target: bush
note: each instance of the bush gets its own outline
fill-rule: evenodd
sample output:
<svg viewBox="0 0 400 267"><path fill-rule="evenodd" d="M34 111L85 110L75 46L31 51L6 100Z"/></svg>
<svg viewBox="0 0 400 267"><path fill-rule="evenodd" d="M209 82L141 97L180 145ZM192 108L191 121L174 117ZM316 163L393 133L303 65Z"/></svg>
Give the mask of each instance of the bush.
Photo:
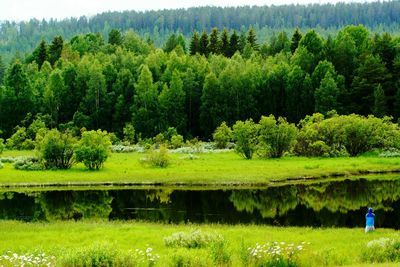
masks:
<svg viewBox="0 0 400 267"><path fill-rule="evenodd" d="M220 235L215 233L205 233L200 230L196 230L189 233L181 232L175 233L168 237L164 238L165 245L168 247L173 247L194 248L201 248L206 247L216 242L223 242L224 238Z"/></svg>
<svg viewBox="0 0 400 267"><path fill-rule="evenodd" d="M176 134L178 135L173 135L171 138L170 145L172 149L176 149L182 147L184 144L184 140L182 135Z"/></svg>
<svg viewBox="0 0 400 267"><path fill-rule="evenodd" d="M107 159L109 155L109 151L111 146L111 143L106 131L96 130L98 131L87 131L83 132L82 137L77 146L75 152L77 162L82 162L88 169L93 170L99 170Z"/></svg>
<svg viewBox="0 0 400 267"><path fill-rule="evenodd" d="M4 168L4 164L0 161L0 169Z"/></svg>
<svg viewBox="0 0 400 267"><path fill-rule="evenodd" d="M394 239L390 238L382 238L368 242L367 246L362 252L362 260L366 262L396 262L400 261L400 239L398 238Z"/></svg>
<svg viewBox="0 0 400 267"><path fill-rule="evenodd" d="M30 171L43 170L44 168L42 164L38 158L32 157L19 157L14 163L14 168L18 170L26 170Z"/></svg>
<svg viewBox="0 0 400 267"><path fill-rule="evenodd" d="M232 132L231 128L227 126L226 122L222 122L220 126L217 128L213 134L213 139L216 144L216 147L220 149L224 149L227 148L228 143L232 140Z"/></svg>
<svg viewBox="0 0 400 267"><path fill-rule="evenodd" d="M163 168L167 167L170 163L171 160L169 154L168 149L163 145L161 145L159 149L155 151L154 147L151 147L148 151L145 157L141 158L141 163L149 165L153 167L159 167Z"/></svg>
<svg viewBox="0 0 400 267"><path fill-rule="evenodd" d="M231 255L228 250L227 252L227 245L225 240L220 240L222 241L213 242L210 247L210 252L213 262L215 266L229 266L231 262Z"/></svg>
<svg viewBox="0 0 400 267"><path fill-rule="evenodd" d="M187 249L179 249L173 252L173 254L168 256L169 262L168 266L175 267L206 267L213 266L213 262L212 262L207 254L207 251L198 250L196 251L191 251Z"/></svg>
<svg viewBox="0 0 400 267"><path fill-rule="evenodd" d="M251 119L244 122L238 120L233 127L233 138L236 143L235 151L247 159L251 159L256 148L257 144L257 126Z"/></svg>
<svg viewBox="0 0 400 267"><path fill-rule="evenodd" d="M297 130L296 126L293 124L289 124L285 119L280 117L276 121L275 116L271 115L268 117L262 116L259 124L258 131L258 135L259 141L263 144L268 148L266 151L268 155L274 158L278 158L283 156L284 152L287 152L291 150L296 140Z"/></svg>
<svg viewBox="0 0 400 267"><path fill-rule="evenodd" d="M0 162L5 163L13 163L19 158L17 157L0 157Z"/></svg>
<svg viewBox="0 0 400 267"><path fill-rule="evenodd" d="M11 149L22 150L23 148L22 143L26 140L27 136L26 129L25 127L17 127L17 131L9 138L7 139L6 144L7 149Z"/></svg>
<svg viewBox="0 0 400 267"><path fill-rule="evenodd" d="M74 145L76 141L70 134L66 133L60 133L57 129L53 129L46 134L42 141L40 145L40 155L44 162L44 166L48 169L52 168L63 169L67 169L71 168L74 162L73 158L74 152Z"/></svg>
<svg viewBox="0 0 400 267"><path fill-rule="evenodd" d="M135 142L135 130L132 124L126 124L124 128L123 127L124 141L131 143L129 144L134 144Z"/></svg>

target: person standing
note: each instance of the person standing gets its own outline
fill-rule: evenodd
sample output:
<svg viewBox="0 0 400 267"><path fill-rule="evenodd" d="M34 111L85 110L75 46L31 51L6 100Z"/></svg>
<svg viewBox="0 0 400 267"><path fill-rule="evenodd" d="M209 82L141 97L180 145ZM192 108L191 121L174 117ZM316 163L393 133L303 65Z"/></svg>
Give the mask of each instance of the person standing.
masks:
<svg viewBox="0 0 400 267"><path fill-rule="evenodd" d="M368 213L366 215L366 222L365 233L376 230L375 229L374 224L375 218L375 214L373 212L372 208L368 208Z"/></svg>

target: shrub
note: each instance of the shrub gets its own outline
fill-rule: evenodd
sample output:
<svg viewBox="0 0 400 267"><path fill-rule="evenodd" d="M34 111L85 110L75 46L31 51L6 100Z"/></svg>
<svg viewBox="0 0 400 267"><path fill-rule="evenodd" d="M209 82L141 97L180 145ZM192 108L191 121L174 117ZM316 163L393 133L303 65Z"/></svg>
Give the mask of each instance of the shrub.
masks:
<svg viewBox="0 0 400 267"><path fill-rule="evenodd" d="M226 122L222 122L220 126L217 128L213 134L213 139L216 144L216 147L220 149L228 148L227 147L228 143L232 140L232 132L231 128L227 126Z"/></svg>
<svg viewBox="0 0 400 267"><path fill-rule="evenodd" d="M251 119L244 122L238 120L233 127L233 138L236 143L235 151L247 159L251 159L256 148L257 144L257 126Z"/></svg>
<svg viewBox="0 0 400 267"><path fill-rule="evenodd" d="M218 242L223 242L224 238L220 235L215 233L205 233L200 230L196 230L189 233L181 232L175 233L168 237L164 238L165 245L168 247L174 247L195 248L199 248L206 247L213 243Z"/></svg>
<svg viewBox="0 0 400 267"><path fill-rule="evenodd" d="M42 141L40 145L40 154L46 168L68 169L72 167L74 161L73 160L74 151L73 147L76 141L70 134L66 133L60 133L57 129L53 129L46 134Z"/></svg>
<svg viewBox="0 0 400 267"><path fill-rule="evenodd" d="M226 241L224 240L223 240L211 243L210 250L212 259L215 266L229 266L231 262L231 254L227 249Z"/></svg>
<svg viewBox="0 0 400 267"><path fill-rule="evenodd" d="M382 238L368 242L366 248L362 251L362 255L361 257L363 261L368 262L395 262L400 261L400 239L398 238L392 239L394 238Z"/></svg>
<svg viewBox="0 0 400 267"><path fill-rule="evenodd" d="M170 145L172 149L176 149L182 147L184 144L184 140L182 135L176 134L178 135L173 135L171 138Z"/></svg>
<svg viewBox="0 0 400 267"><path fill-rule="evenodd" d="M212 262L207 254L207 251L198 250L196 251L191 251L187 249L179 249L173 252L173 254L168 256L169 262L168 266L175 267L206 267L213 266L213 262Z"/></svg>
<svg viewBox="0 0 400 267"><path fill-rule="evenodd" d="M4 164L0 161L0 169L4 168Z"/></svg>
<svg viewBox="0 0 400 267"><path fill-rule="evenodd" d="M145 157L141 158L141 163L149 165L153 167L159 167L163 168L167 167L170 163L171 160L169 154L168 149L163 145L161 145L159 149L155 151L154 147L151 147L147 152Z"/></svg>
<svg viewBox="0 0 400 267"><path fill-rule="evenodd" d="M124 141L131 143L129 144L134 144L135 142L135 130L133 126L133 125L128 123L128 125L127 123L123 129L124 139Z"/></svg>
<svg viewBox="0 0 400 267"><path fill-rule="evenodd" d="M287 152L291 150L296 140L297 130L296 126L293 124L289 124L285 119L280 117L276 121L275 116L271 115L268 117L262 116L259 123L258 132L258 137L260 142L268 147L267 151L269 155L274 158L278 158L283 156L284 152Z"/></svg>
<svg viewBox="0 0 400 267"><path fill-rule="evenodd" d="M0 162L5 163L13 163L19 158L17 157L1 157L0 160Z"/></svg>
<svg viewBox="0 0 400 267"><path fill-rule="evenodd" d="M87 131L83 132L82 137L77 146L75 152L77 162L83 162L86 167L91 170L99 170L107 159L109 154L111 143L106 131L96 130L98 131Z"/></svg>
<svg viewBox="0 0 400 267"><path fill-rule="evenodd" d="M25 170L32 171L39 170L43 170L44 168L42 164L38 158L32 157L19 157L14 163L14 168L18 170Z"/></svg>
<svg viewBox="0 0 400 267"><path fill-rule="evenodd" d="M7 139L6 144L7 149L13 149L20 150L24 149L22 147L23 142L25 141L27 137L26 128L24 127L17 127L17 131L9 138Z"/></svg>

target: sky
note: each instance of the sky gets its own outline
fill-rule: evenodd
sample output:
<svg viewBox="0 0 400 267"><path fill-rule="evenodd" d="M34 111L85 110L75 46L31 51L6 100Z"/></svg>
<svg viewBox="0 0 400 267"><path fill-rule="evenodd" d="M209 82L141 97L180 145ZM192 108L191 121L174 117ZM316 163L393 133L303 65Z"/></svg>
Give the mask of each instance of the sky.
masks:
<svg viewBox="0 0 400 267"><path fill-rule="evenodd" d="M301 4L317 3L356 2L363 2L372 0L138 0L49 0L0 0L0 20L12 20L17 21L28 20L32 18L43 19L47 19L54 18L59 19L73 17L78 17L84 15L89 16L108 11L113 11L134 10L138 11L183 8L198 6L223 6L266 5Z"/></svg>

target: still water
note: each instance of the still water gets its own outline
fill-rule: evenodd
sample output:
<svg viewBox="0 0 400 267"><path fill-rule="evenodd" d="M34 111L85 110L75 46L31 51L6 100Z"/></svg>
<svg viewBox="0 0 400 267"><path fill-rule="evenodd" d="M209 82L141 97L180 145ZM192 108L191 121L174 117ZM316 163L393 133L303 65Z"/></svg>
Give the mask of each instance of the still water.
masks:
<svg viewBox="0 0 400 267"><path fill-rule="evenodd" d="M153 222L174 223L189 223L262 224L282 226L313 226L360 227L364 225L367 207L373 207L376 215L376 226L394 228L399 229L400 223L400 179L380 180L365 179L276 186L267 188L237 189L184 190L177 188L133 189L109 188L90 190L59 190L14 192L9 190L0 192L0 219L11 220L38 221L96 219L117 220L140 220Z"/></svg>

